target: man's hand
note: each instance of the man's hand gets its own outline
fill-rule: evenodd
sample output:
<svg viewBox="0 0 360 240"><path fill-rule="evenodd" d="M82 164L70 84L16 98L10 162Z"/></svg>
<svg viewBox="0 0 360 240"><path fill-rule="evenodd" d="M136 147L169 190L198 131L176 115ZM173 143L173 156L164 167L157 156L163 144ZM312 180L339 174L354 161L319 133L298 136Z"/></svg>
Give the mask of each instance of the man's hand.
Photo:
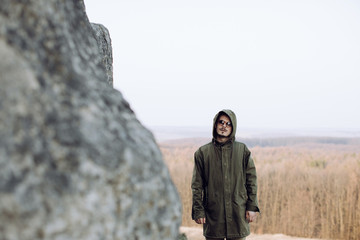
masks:
<svg viewBox="0 0 360 240"><path fill-rule="evenodd" d="M195 222L198 224L202 224L206 223L206 222L205 218L198 218L200 219L196 219Z"/></svg>
<svg viewBox="0 0 360 240"><path fill-rule="evenodd" d="M246 219L250 224L250 222L254 222L255 221L257 216L256 213L257 212L251 211L246 211Z"/></svg>

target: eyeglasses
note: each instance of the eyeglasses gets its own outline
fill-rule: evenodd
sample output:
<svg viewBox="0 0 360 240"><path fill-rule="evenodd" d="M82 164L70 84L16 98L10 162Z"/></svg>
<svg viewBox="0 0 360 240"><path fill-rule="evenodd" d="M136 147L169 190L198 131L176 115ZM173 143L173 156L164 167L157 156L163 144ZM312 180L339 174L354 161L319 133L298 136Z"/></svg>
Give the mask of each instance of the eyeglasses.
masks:
<svg viewBox="0 0 360 240"><path fill-rule="evenodd" d="M232 127L232 123L231 122L227 122L223 120L219 120L218 123L218 124L222 125L226 124L225 125L230 127L231 125Z"/></svg>

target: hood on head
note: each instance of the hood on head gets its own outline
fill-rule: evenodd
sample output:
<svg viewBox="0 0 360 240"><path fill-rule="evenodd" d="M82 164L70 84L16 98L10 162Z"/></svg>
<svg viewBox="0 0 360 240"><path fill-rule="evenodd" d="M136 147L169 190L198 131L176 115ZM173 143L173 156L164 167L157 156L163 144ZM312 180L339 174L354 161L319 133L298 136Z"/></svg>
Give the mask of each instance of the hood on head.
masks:
<svg viewBox="0 0 360 240"><path fill-rule="evenodd" d="M213 136L215 139L217 135L216 131L216 127L217 121L219 117L220 116L224 114L228 116L230 118L232 125L232 132L229 137L231 139L235 139L236 130L237 126L237 121L235 113L232 110L226 109L219 111L215 116L213 120Z"/></svg>

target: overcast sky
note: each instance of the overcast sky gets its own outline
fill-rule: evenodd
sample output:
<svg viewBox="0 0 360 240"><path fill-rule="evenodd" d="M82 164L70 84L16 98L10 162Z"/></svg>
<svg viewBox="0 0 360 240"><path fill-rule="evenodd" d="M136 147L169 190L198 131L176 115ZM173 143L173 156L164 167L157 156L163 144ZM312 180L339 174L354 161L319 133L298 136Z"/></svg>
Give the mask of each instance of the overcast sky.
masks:
<svg viewBox="0 0 360 240"><path fill-rule="evenodd" d="M114 59L114 87L119 90L130 104L140 121L146 126L206 126L211 125L214 114L224 108L232 109L237 114L239 127L248 128L353 128L360 129L360 0L352 0L179 0L85 0L87 13L91 22L100 23L109 29L112 40Z"/></svg>

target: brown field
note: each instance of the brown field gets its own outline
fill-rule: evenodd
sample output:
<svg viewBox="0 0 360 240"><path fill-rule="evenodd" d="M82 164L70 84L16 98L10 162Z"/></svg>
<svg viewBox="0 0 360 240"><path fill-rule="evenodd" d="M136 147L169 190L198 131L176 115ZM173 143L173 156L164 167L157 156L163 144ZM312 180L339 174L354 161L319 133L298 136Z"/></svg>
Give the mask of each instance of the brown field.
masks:
<svg viewBox="0 0 360 240"><path fill-rule="evenodd" d="M244 139L240 140L249 146L257 168L258 178L258 195L261 214L252 226L252 234L282 234L306 238L343 239L351 240L360 239L360 140L347 138L279 138L277 139ZM183 209L182 225L186 227L200 227L191 220L191 182L193 163L193 155L197 148L208 141L203 139L185 139L163 142L159 145L174 182L182 199Z"/></svg>
<svg viewBox="0 0 360 240"><path fill-rule="evenodd" d="M302 238L287 236L283 234L255 234L251 233L247 238L246 236L246 240L318 240L320 239L308 238ZM180 227L180 232L185 234L187 236L187 240L203 240L205 239L202 233L202 228L198 227Z"/></svg>

